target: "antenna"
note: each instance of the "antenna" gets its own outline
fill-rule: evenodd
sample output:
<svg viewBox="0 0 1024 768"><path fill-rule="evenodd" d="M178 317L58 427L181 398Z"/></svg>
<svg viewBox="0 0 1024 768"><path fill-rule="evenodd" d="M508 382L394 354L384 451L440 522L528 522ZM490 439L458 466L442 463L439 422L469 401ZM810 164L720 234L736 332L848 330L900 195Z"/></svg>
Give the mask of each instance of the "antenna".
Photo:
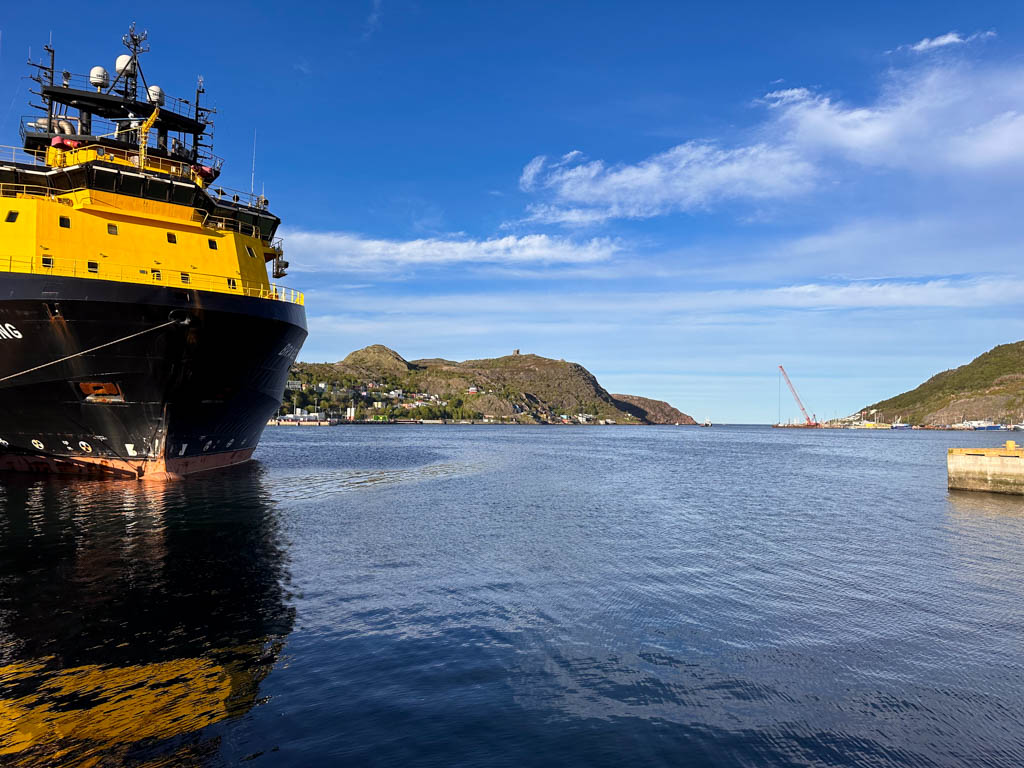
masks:
<svg viewBox="0 0 1024 768"><path fill-rule="evenodd" d="M250 193L251 197L254 193L254 183L256 159L256 144L257 132L255 127L254 129L253 146L252 161L251 182Z"/></svg>

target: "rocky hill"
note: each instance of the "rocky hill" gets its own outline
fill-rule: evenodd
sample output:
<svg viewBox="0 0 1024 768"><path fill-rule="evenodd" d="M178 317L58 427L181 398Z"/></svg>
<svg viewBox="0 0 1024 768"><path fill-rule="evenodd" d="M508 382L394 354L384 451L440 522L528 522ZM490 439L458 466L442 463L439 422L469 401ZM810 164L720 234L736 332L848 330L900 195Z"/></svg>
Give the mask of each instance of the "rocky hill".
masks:
<svg viewBox="0 0 1024 768"><path fill-rule="evenodd" d="M662 402L626 395L610 395L589 371L579 364L527 354L515 354L503 357L459 362L438 358L407 361L395 351L381 345L373 345L350 353L344 360L331 364L296 363L291 377L312 382L329 382L360 390L367 385L372 391L387 392L401 389L404 397L416 393L432 396L432 402L452 413L473 413L529 423L560 421L563 415L575 420L578 414L589 414L597 420L612 420L618 423L694 423L690 417Z"/></svg>
<svg viewBox="0 0 1024 768"><path fill-rule="evenodd" d="M867 407L865 411L876 409L875 421L888 421L900 416L905 423L928 425L946 425L968 420L990 419L997 422L1021 423L1024 409L1024 341L998 346L960 367L939 373L914 389Z"/></svg>
<svg viewBox="0 0 1024 768"><path fill-rule="evenodd" d="M610 395L620 406L623 410L627 410L648 423L657 424L679 424L692 425L697 423L692 417L678 410L666 402L633 395L619 394Z"/></svg>

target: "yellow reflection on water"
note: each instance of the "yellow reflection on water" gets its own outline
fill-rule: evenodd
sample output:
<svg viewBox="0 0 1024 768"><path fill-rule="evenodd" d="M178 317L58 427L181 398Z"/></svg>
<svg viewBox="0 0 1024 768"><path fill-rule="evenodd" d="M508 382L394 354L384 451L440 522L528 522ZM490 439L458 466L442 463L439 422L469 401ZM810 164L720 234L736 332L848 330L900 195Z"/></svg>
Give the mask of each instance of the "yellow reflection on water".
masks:
<svg viewBox="0 0 1024 768"><path fill-rule="evenodd" d="M16 765L56 764L79 767L93 765L97 759L109 760L119 747L149 739L160 740L191 733L228 717L248 711L253 704L261 665L241 665L233 661L223 665L212 658L187 658L155 663L120 667L92 665L46 671L46 661L11 664L0 669L0 763ZM33 690L23 695L11 695L14 690L30 686ZM241 651L259 651L254 646Z"/></svg>

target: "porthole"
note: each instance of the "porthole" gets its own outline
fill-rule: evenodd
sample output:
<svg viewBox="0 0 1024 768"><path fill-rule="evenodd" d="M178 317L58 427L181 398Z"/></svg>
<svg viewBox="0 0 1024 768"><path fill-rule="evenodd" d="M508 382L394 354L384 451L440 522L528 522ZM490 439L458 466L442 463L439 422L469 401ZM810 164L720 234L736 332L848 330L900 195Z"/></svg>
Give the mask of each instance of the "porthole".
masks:
<svg viewBox="0 0 1024 768"><path fill-rule="evenodd" d="M78 445L81 450L87 453L92 453L93 449L91 445L84 441L80 441Z"/></svg>
<svg viewBox="0 0 1024 768"><path fill-rule="evenodd" d="M59 216L59 226L62 228L70 228L71 225L70 218L66 216Z"/></svg>
<svg viewBox="0 0 1024 768"><path fill-rule="evenodd" d="M33 439L31 442L32 446L39 450L43 450L45 446L41 441L37 439Z"/></svg>
<svg viewBox="0 0 1024 768"><path fill-rule="evenodd" d="M107 233L111 235L118 235L118 225L111 223L107 223Z"/></svg>
<svg viewBox="0 0 1024 768"><path fill-rule="evenodd" d="M154 281L161 281L161 271L157 269L153 269L155 270L151 270L151 279Z"/></svg>
<svg viewBox="0 0 1024 768"><path fill-rule="evenodd" d="M182 272L180 275L180 279L181 283L186 284L190 284L190 277L189 273Z"/></svg>
<svg viewBox="0 0 1024 768"><path fill-rule="evenodd" d="M167 242L171 244L177 244L176 234L171 232L166 233L167 238Z"/></svg>
<svg viewBox="0 0 1024 768"><path fill-rule="evenodd" d="M48 269L53 267L53 256L42 256L41 259L43 268L48 268Z"/></svg>
<svg viewBox="0 0 1024 768"><path fill-rule="evenodd" d="M5 217L5 223L15 223L18 217L19 212L15 210L9 210Z"/></svg>
<svg viewBox="0 0 1024 768"><path fill-rule="evenodd" d="M236 278L227 278L227 283L230 290L236 290L237 286Z"/></svg>
<svg viewBox="0 0 1024 768"><path fill-rule="evenodd" d="M88 261L87 266L88 272L93 273L98 273L98 266L99 268L98 262L92 261Z"/></svg>
<svg viewBox="0 0 1024 768"><path fill-rule="evenodd" d="M212 250L217 250L218 246L216 240L211 238L212 239L208 239L208 247Z"/></svg>

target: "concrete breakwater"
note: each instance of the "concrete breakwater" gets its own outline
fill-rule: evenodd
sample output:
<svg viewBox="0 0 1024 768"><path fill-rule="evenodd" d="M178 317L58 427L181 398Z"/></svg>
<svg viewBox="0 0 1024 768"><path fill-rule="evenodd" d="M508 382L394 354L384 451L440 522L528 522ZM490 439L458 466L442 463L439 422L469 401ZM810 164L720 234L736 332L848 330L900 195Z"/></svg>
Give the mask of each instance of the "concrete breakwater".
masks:
<svg viewBox="0 0 1024 768"><path fill-rule="evenodd" d="M958 490L985 491L1011 494L1024 495L1024 449L1014 441L1007 441L1004 446L996 448L949 448L947 456L948 488Z"/></svg>

